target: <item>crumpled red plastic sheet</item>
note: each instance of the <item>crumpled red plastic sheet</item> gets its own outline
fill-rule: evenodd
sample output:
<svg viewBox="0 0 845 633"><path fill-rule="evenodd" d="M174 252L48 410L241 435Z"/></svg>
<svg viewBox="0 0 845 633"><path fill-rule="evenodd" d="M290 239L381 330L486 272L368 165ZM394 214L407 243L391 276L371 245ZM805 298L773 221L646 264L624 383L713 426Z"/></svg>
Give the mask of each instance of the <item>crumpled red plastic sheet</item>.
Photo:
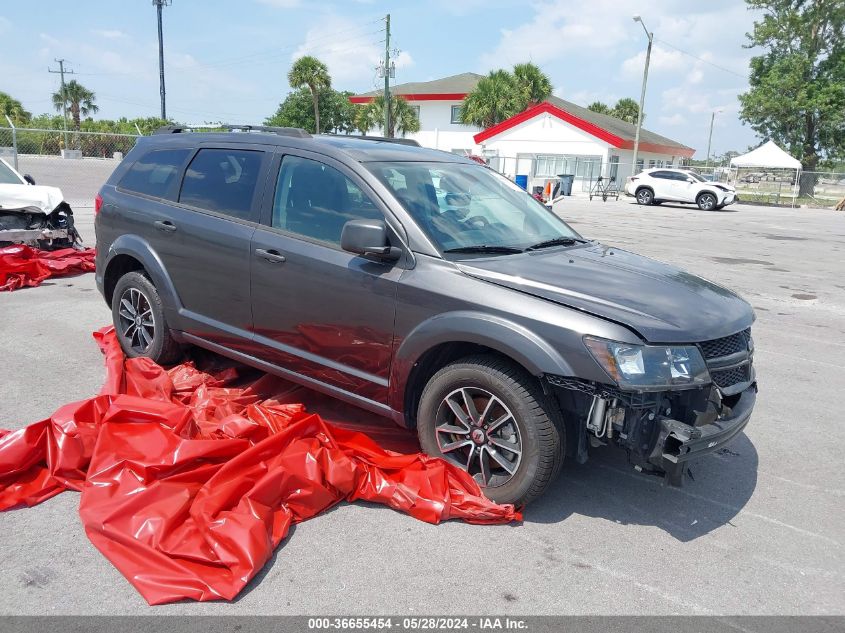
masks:
<svg viewBox="0 0 845 633"><path fill-rule="evenodd" d="M265 564L292 524L310 518L340 501L361 499L381 503L430 523L456 518L475 523L502 523L522 519L512 505L498 505L484 497L475 481L465 472L444 461L421 454L412 434L380 419L359 425L354 419L334 424L306 411L302 398L322 401L321 397L278 378L235 366L201 370L191 361L166 370L147 359L124 359L112 327L94 334L106 358L107 378L99 396L62 406L50 418L16 431L0 431L0 509L37 504L67 489L81 491L80 515L88 537L152 605L187 599L199 600L232 599ZM359 430L372 431L378 442Z"/></svg>
<svg viewBox="0 0 845 633"><path fill-rule="evenodd" d="M74 275L95 271L95 249L78 250L71 248L48 251L24 245L13 245L0 248L0 291L10 291L25 287L39 286L43 281L51 277Z"/></svg>

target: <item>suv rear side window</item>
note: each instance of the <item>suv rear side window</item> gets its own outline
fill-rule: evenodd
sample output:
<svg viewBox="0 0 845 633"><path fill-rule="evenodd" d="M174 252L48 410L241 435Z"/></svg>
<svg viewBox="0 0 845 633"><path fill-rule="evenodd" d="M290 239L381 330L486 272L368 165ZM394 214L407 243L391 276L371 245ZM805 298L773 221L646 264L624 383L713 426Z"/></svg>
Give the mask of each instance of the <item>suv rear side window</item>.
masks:
<svg viewBox="0 0 845 633"><path fill-rule="evenodd" d="M339 246L343 226L347 221L361 219L384 219L382 213L362 190L338 170L316 161L287 155L283 160L276 188L271 226L296 234Z"/></svg>
<svg viewBox="0 0 845 633"><path fill-rule="evenodd" d="M144 155L133 164L122 178L118 185L122 189L155 197L165 197L192 149L176 149L154 150Z"/></svg>
<svg viewBox="0 0 845 633"><path fill-rule="evenodd" d="M260 151L229 149L212 149L206 148L199 151L186 170L179 197L179 202L206 210L217 212L241 219L255 221L256 217L252 204L264 153Z"/></svg>

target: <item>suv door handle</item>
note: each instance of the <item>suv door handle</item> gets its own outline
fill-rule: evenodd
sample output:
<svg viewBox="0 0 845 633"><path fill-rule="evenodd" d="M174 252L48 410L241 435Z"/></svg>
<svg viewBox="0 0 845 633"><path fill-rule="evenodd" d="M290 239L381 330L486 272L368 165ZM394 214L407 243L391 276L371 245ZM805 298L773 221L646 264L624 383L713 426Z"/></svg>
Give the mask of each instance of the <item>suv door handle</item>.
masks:
<svg viewBox="0 0 845 633"><path fill-rule="evenodd" d="M273 250L269 250L258 248L255 251L255 255L264 259L269 262L274 263L283 263L287 260L282 254L277 251Z"/></svg>
<svg viewBox="0 0 845 633"><path fill-rule="evenodd" d="M177 228L169 219L164 221L155 221L154 225L156 229L166 232L173 232L177 230Z"/></svg>

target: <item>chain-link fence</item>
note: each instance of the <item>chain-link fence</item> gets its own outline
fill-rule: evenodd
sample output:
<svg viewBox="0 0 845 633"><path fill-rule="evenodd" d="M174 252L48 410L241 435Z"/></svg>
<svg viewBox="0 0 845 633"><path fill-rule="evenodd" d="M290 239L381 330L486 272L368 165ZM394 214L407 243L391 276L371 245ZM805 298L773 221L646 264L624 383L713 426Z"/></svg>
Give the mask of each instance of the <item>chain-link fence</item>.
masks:
<svg viewBox="0 0 845 633"><path fill-rule="evenodd" d="M98 190L126 154L135 145L138 135L24 128L0 127L0 156L21 173L31 175L37 184L59 187L72 208L91 206Z"/></svg>
<svg viewBox="0 0 845 633"><path fill-rule="evenodd" d="M590 195L601 198L606 190L624 197L624 187L628 177L647 168L671 168L681 166L670 161L651 158L639 161L634 170L632 163L608 162L599 156L591 157L568 156L546 157L520 155L485 157L490 166L526 188L529 192L540 193L550 181L553 188L565 174L572 177L572 195ZM706 180L727 184L736 188L739 201L767 205L797 207L832 208L845 198L845 173L833 172L815 172L778 169L682 166L697 173Z"/></svg>

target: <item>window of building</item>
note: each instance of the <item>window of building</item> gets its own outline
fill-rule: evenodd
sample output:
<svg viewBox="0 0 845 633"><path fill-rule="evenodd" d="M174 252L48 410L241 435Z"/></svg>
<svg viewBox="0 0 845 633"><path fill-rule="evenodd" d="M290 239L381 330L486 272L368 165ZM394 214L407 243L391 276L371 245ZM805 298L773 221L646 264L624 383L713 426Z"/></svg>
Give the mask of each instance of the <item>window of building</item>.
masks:
<svg viewBox="0 0 845 633"><path fill-rule="evenodd" d="M383 215L368 196L353 182L336 169L316 161L288 155L283 160L276 187L272 219L272 226L301 236L328 243L339 247L342 230L347 221L359 219L383 219Z"/></svg>
<svg viewBox="0 0 845 633"><path fill-rule="evenodd" d="M421 107L418 105L411 105L410 107L414 113L418 121L420 120L420 115Z"/></svg>
<svg viewBox="0 0 845 633"><path fill-rule="evenodd" d="M552 177L562 174L574 174L576 178L589 179L595 179L600 175L602 160L600 156L543 155L539 155L536 162L535 177Z"/></svg>
<svg viewBox="0 0 845 633"><path fill-rule="evenodd" d="M152 151L143 156L134 163L122 178L118 186L122 189L155 197L165 197L192 150L187 148Z"/></svg>
<svg viewBox="0 0 845 633"><path fill-rule="evenodd" d="M458 124L462 123L461 118L461 105L452 105L451 108L451 124Z"/></svg>
<svg viewBox="0 0 845 633"><path fill-rule="evenodd" d="M247 150L223 149L201 149L194 158L185 173L179 198L179 202L199 208L221 213L245 220L256 220L252 204L264 152Z"/></svg>
<svg viewBox="0 0 845 633"><path fill-rule="evenodd" d="M644 166L644 162L643 159L638 159L636 163L636 166L635 173L639 173L639 172L643 171Z"/></svg>
<svg viewBox="0 0 845 633"><path fill-rule="evenodd" d="M616 180L618 176L619 156L611 156L610 161L609 176L610 180Z"/></svg>
<svg viewBox="0 0 845 633"><path fill-rule="evenodd" d="M657 161L654 159L650 159L648 164L649 168L653 168L658 167Z"/></svg>

